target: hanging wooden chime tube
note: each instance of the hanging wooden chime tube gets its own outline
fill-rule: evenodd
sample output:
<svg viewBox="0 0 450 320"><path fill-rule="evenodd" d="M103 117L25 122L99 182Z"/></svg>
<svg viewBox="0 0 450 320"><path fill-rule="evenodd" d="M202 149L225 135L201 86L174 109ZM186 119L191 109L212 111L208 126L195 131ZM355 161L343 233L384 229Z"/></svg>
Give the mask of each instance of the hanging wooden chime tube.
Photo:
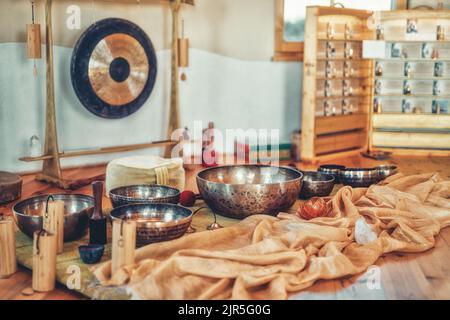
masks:
<svg viewBox="0 0 450 320"><path fill-rule="evenodd" d="M6 278L10 276L15 273L17 269L16 256L15 231L14 228L14 221L10 218L5 218L0 214L0 278Z"/></svg>
<svg viewBox="0 0 450 320"><path fill-rule="evenodd" d="M113 225L112 248L112 275L125 266L134 264L135 260L136 234L136 221L127 221L123 220L121 221L114 221Z"/></svg>
<svg viewBox="0 0 450 320"><path fill-rule="evenodd" d="M41 28L40 24L35 24L35 1L31 1L32 7L32 23L27 25L27 55L29 59L41 59L42 55L41 50ZM37 73L36 65L36 61L34 61L34 73Z"/></svg>
<svg viewBox="0 0 450 320"><path fill-rule="evenodd" d="M55 235L57 240L57 253L60 254L63 252L64 240L64 201L49 201L46 207L46 211L43 216L43 226L44 230L50 233Z"/></svg>
<svg viewBox="0 0 450 320"><path fill-rule="evenodd" d="M57 240L56 235L50 233L44 230L34 232L33 243L33 261L32 284L33 290L37 292L48 292L54 290L56 278L56 266Z"/></svg>
<svg viewBox="0 0 450 320"><path fill-rule="evenodd" d="M183 68L187 68L189 65L189 39L184 37L184 20L182 20L182 37L178 39L177 43L178 55L179 59L178 60L179 67ZM183 72L181 76L181 80L185 81L187 77L186 76L185 72Z"/></svg>

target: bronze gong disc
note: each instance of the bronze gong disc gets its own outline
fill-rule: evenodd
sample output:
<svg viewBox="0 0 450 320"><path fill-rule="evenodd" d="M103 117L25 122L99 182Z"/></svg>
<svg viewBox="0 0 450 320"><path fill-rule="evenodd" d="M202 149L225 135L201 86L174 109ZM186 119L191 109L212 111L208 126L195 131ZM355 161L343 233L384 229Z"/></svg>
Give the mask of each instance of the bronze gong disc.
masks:
<svg viewBox="0 0 450 320"><path fill-rule="evenodd" d="M100 21L91 26L82 36L75 47L71 67L72 82L76 93L83 105L90 111L99 116L106 118L121 118L127 116L136 111L142 106L149 96L153 88L156 77L156 56L150 40L144 32L137 26L126 20L114 18Z"/></svg>

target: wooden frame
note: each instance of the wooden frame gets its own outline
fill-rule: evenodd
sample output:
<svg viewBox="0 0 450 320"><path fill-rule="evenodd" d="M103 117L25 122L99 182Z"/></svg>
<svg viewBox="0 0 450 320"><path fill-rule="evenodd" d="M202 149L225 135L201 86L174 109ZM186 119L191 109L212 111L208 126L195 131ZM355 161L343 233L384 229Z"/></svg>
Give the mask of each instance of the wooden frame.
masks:
<svg viewBox="0 0 450 320"><path fill-rule="evenodd" d="M169 154L172 149L179 141L170 141L171 130L179 127L179 117L178 66L178 52L177 47L179 31L179 11L182 4L194 5L194 0L164 0L170 4L172 15L172 76L168 134L168 140L153 142L131 145L118 146L98 149L63 153L59 152L56 124L56 114L54 80L53 51L52 20L52 4L54 0L45 0L46 36L46 117L45 136L44 155L36 157L23 157L18 160L28 162L43 161L43 167L42 172L36 175L36 180L56 185L58 187L64 189L76 189L88 184L96 180L102 179L103 175L80 180L68 180L63 178L61 170L60 158L103 154L130 151L147 148L162 147L166 147L165 155ZM119 0L125 2L130 2L130 0Z"/></svg>
<svg viewBox="0 0 450 320"><path fill-rule="evenodd" d="M303 61L304 43L302 42L288 42L284 40L284 0L276 0L275 21L275 54L273 58L274 61Z"/></svg>
<svg viewBox="0 0 450 320"><path fill-rule="evenodd" d="M368 149L369 111L371 104L372 83L371 78L373 65L371 60L359 58L319 58L324 55L323 48L323 43L333 42L337 44L359 43L361 45L362 40L374 38L373 32L366 27L365 21L373 14L369 11L331 7L313 6L315 7L307 7L307 18L305 28L305 44L303 78L302 127L302 138L301 157L303 161L308 162L326 161L335 157L357 154ZM361 85L363 95L349 97L342 94L331 98L327 96L321 97L317 94L318 83L325 81L351 81L362 77L367 79L365 83ZM317 100L336 100L341 101L354 98L358 101L358 112L353 114L345 114L333 116L316 116L317 104ZM329 21L338 21L342 24L354 24L358 26L358 36L351 39L344 37L338 37L328 38L323 36L324 30L324 24ZM358 75L348 75L344 73L340 76L323 77L319 75L319 65L339 62L343 64L345 60L349 64L356 62L358 66Z"/></svg>
<svg viewBox="0 0 450 320"><path fill-rule="evenodd" d="M371 107L371 127L369 139L370 151L387 151L399 155L445 156L450 157L450 114L443 114L421 113L420 114L408 113L375 113ZM446 27L450 25L450 10L398 10L396 11L383 11L380 16L381 22L386 29L390 25L392 29L386 33L385 40L389 42L403 42L407 44L408 40L403 39L403 34L395 31L399 20L416 19L432 20L446 21ZM450 42L446 40L441 43L446 43L447 48L450 48ZM425 98L429 98L429 95L416 95ZM412 59L416 63L421 63L420 60ZM415 94L412 94L407 97L414 98ZM435 81L432 76L428 81ZM389 80L396 79L389 76ZM407 62L408 58L401 60ZM389 58L383 60L389 61ZM401 75L398 79L402 79Z"/></svg>

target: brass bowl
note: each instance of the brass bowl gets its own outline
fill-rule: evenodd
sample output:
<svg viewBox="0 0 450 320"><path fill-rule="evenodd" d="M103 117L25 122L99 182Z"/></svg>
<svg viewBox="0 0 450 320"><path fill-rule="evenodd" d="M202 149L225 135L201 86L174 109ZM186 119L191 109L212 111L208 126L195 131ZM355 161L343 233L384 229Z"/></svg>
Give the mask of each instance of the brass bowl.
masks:
<svg viewBox="0 0 450 320"><path fill-rule="evenodd" d="M64 241L70 241L81 238L86 235L88 228L89 217L92 213L94 205L94 199L90 196L78 194L55 194L50 196L52 196L55 201L62 200L65 206L64 235ZM13 211L17 220L19 229L25 234L32 238L35 231L40 231L43 227L43 215L46 209L47 200L50 195L39 195L19 202L13 207Z"/></svg>
<svg viewBox="0 0 450 320"><path fill-rule="evenodd" d="M242 219L255 214L269 214L274 215L289 208L295 203L298 198L302 185L303 174L297 170L287 167L277 167L265 165L234 165L210 168L199 172L197 176L197 183L199 191L202 197L211 209L215 212L222 215L233 218Z"/></svg>
<svg viewBox="0 0 450 320"><path fill-rule="evenodd" d="M339 174L340 176L340 171L345 169L346 167L342 165L328 164L324 165L322 165L318 168L318 172L331 175L335 178L335 183L338 184L340 183Z"/></svg>
<svg viewBox="0 0 450 320"><path fill-rule="evenodd" d="M381 165L374 168L378 171L379 179L380 181L385 179L390 176L395 174L399 172L398 171L397 166L393 165Z"/></svg>
<svg viewBox="0 0 450 320"><path fill-rule="evenodd" d="M378 171L374 168L347 168L340 171L340 179L342 184L351 186L355 188L360 187L368 187L373 184L377 183L379 180L379 175Z"/></svg>
<svg viewBox="0 0 450 320"><path fill-rule="evenodd" d="M176 204L160 203L155 203L151 204L136 204L126 205L113 209L110 214L112 220L120 220L124 219L137 221L137 237L136 242L138 247L147 245L151 243L166 241L178 238L185 234L191 223L193 214L191 210Z"/></svg>
<svg viewBox="0 0 450 320"><path fill-rule="evenodd" d="M180 191L177 189L172 187L161 185L131 185L129 186L124 186L116 188L110 190L109 194L112 204L114 208L121 206L130 204L143 203L169 203L178 204L180 196Z"/></svg>
<svg viewBox="0 0 450 320"><path fill-rule="evenodd" d="M335 183L335 179L332 175L316 172L309 171L305 172L303 171L304 176L303 181L303 185L300 194L300 199L308 199L315 196L320 197L324 197L329 195L332 191Z"/></svg>

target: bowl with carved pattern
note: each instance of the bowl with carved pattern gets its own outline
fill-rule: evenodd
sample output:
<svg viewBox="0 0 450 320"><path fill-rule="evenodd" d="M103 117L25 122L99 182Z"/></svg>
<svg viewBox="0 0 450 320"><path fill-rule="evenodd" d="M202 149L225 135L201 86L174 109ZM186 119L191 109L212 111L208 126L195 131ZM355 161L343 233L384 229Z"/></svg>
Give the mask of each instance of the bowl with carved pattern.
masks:
<svg viewBox="0 0 450 320"><path fill-rule="evenodd" d="M141 203L139 204L131 204L118 207L113 209L110 214L112 221L119 220L127 220L136 221L137 226L136 235L136 242L138 247L144 246L152 243L166 241L176 239L184 235L191 224L193 213L190 209L179 205L167 203Z"/></svg>
<svg viewBox="0 0 450 320"><path fill-rule="evenodd" d="M238 219L242 219L255 214L264 214L275 215L290 208L295 203L298 198L302 185L303 174L299 171L293 168L264 165L233 165L231 166L222 166L205 169L197 174L197 186L202 197L209 207L215 212L221 215Z"/></svg>

